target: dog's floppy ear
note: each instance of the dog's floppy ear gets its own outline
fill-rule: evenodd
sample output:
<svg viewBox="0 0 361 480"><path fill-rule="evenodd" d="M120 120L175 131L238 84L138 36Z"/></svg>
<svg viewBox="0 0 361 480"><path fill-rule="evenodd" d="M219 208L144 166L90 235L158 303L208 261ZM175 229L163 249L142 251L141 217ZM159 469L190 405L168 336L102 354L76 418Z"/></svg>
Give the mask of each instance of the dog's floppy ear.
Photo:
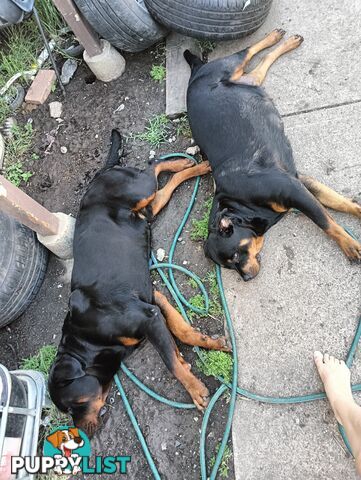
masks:
<svg viewBox="0 0 361 480"><path fill-rule="evenodd" d="M74 437L78 438L76 437L80 437L79 431L78 428L74 427L71 428L70 427L68 431L72 433L74 436Z"/></svg>
<svg viewBox="0 0 361 480"><path fill-rule="evenodd" d="M61 431L58 430L52 434L46 437L46 438L55 448L59 448L60 444L61 443L59 437L59 433L61 436Z"/></svg>
<svg viewBox="0 0 361 480"><path fill-rule="evenodd" d="M223 216L220 220L218 228L219 232L221 235L222 236L228 237L232 235L234 230L234 228L232 220L228 217Z"/></svg>
<svg viewBox="0 0 361 480"><path fill-rule="evenodd" d="M61 354L55 362L52 369L51 374L51 381L59 385L68 383L72 380L74 380L85 376L85 372L79 360L72 356L68 354Z"/></svg>

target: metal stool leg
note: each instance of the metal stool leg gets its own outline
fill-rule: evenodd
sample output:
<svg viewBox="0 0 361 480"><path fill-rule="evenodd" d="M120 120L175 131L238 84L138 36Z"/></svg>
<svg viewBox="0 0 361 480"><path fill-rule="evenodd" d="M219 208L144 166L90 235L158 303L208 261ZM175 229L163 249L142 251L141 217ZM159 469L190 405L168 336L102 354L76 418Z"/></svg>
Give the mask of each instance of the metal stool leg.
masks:
<svg viewBox="0 0 361 480"><path fill-rule="evenodd" d="M34 5L33 10L34 16L40 32L44 43L48 53L58 81L62 91L62 92L65 97L65 89L63 84L61 80L60 74L56 65L54 57L50 48L43 29L37 10Z"/></svg>

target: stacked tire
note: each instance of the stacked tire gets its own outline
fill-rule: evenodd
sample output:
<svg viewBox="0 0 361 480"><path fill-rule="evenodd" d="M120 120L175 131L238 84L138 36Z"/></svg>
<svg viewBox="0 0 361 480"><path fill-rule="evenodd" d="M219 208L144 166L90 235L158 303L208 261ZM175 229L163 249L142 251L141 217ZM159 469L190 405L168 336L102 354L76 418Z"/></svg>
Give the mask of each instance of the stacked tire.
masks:
<svg viewBox="0 0 361 480"><path fill-rule="evenodd" d="M48 259L48 251L43 245L39 243L34 232L25 226L19 223L12 218L0 212L0 327L3 327L19 317L25 310L32 301L38 292L45 276Z"/></svg>
<svg viewBox="0 0 361 480"><path fill-rule="evenodd" d="M76 5L87 20L97 33L115 47L121 50L131 52L139 52L149 47L165 37L167 33L167 29L156 22L149 13L145 5L143 0L75 0Z"/></svg>
<svg viewBox="0 0 361 480"><path fill-rule="evenodd" d="M218 40L233 40L250 34L257 30L264 22L270 10L272 4L272 0L145 0L146 5L154 18L168 28L176 31L185 35L201 39Z"/></svg>

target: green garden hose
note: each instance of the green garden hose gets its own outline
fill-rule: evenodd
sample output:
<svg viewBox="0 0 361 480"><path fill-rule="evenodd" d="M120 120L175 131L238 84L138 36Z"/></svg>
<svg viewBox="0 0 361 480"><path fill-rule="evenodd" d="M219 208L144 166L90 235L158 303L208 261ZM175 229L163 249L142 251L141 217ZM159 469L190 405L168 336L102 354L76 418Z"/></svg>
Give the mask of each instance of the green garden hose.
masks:
<svg viewBox="0 0 361 480"><path fill-rule="evenodd" d="M259 395L237 386L238 376L238 362L235 337L232 322L224 292L220 267L216 266L217 281L221 300L226 320L228 331L232 346L233 363L232 382L227 384L222 378L218 377L222 384L214 394L204 414L201 431L200 444L200 464L202 480L215 480L230 435L237 394L258 402L274 404L284 404L303 403L318 400L325 399L326 395L322 392L296 396L279 397ZM199 187L200 177L197 177L190 201L182 220L174 236L169 254L169 261L165 263L158 263L152 252L150 270L156 269L186 321L190 322L184 307L201 314L208 315L209 298L205 288L199 277L185 268L173 263L174 254L179 237L188 219L195 202ZM231 397L229 403L227 420L221 443L210 475L207 474L206 453L206 432L209 419L217 401L227 390L231 390ZM125 407L142 447L146 459L153 475L156 480L160 480L161 478L129 402L120 380L120 371L114 378ZM192 278L196 283L203 295L205 307L204 309L196 308L187 301L178 288L174 277L173 270L177 270ZM135 385L152 398L174 408L187 409L195 408L194 403L183 403L170 400L160 395L144 384L122 363L121 370ZM347 367L351 366L361 335L361 317L346 359ZM194 160L191 156L181 153L163 155L160 160L176 157L184 157ZM347 448L352 455L351 449L343 428L339 425L340 432ZM361 391L361 384L352 385L352 391ZM195 347L196 353L203 362L203 357L200 349ZM167 270L168 275L163 270ZM347 230L349 234L354 235Z"/></svg>

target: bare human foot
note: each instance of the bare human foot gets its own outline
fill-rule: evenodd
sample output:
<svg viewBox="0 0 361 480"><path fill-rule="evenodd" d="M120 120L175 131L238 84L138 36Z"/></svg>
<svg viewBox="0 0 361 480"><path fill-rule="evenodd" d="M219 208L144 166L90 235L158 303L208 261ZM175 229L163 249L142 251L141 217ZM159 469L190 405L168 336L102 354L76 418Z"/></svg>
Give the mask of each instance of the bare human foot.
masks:
<svg viewBox="0 0 361 480"><path fill-rule="evenodd" d="M351 376L350 371L345 362L327 354L316 351L314 354L314 360L320 376L325 388L325 391L333 411L337 420L344 428L354 456L357 472L361 477L361 408L354 400L352 394L350 378Z"/></svg>
<svg viewBox="0 0 361 480"><path fill-rule="evenodd" d="M350 371L343 360L339 360L332 356L316 351L314 354L314 360L320 376L325 388L325 391L334 413L338 422L342 424L340 409L344 410L347 405L355 403L353 399L350 380L351 376Z"/></svg>

